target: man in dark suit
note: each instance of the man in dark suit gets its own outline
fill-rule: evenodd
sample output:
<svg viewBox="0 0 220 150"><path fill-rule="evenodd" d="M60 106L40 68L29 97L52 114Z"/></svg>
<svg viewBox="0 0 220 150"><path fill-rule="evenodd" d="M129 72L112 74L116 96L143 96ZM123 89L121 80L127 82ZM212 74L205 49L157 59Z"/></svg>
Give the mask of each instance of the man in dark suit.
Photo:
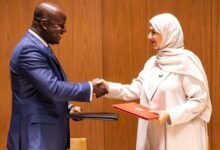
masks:
<svg viewBox="0 0 220 150"><path fill-rule="evenodd" d="M49 46L51 44L58 44L62 36L66 32L65 25L66 17L63 11L55 3L43 2L37 6L34 12L34 16L32 25L28 32L18 44L14 50L11 60L10 65L12 88L12 94L13 98L12 105L12 115L8 138L7 148L10 150L66 150L69 145L69 122L67 117L69 113L68 102L70 100L85 102L91 101L92 93L96 94L97 97L104 95L108 92L105 86L98 83L94 80L90 82L74 83L68 82L64 72L58 61Z"/></svg>

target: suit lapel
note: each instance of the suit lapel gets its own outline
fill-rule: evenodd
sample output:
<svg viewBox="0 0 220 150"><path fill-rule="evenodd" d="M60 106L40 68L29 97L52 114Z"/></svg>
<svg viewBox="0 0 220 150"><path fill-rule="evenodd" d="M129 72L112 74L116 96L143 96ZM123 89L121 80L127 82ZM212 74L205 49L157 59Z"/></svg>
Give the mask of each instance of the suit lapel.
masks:
<svg viewBox="0 0 220 150"><path fill-rule="evenodd" d="M63 69L55 55L50 47L47 47L47 51L49 52L50 57L54 62L54 63L58 69L64 81L67 81L67 78Z"/></svg>
<svg viewBox="0 0 220 150"><path fill-rule="evenodd" d="M151 70L147 72L146 77L143 84L146 95L150 101L152 99L155 93L159 87L162 82L170 75L170 72L165 71L161 70L157 67L152 67L152 69Z"/></svg>
<svg viewBox="0 0 220 150"><path fill-rule="evenodd" d="M25 35L29 38L37 45L38 48L39 46L39 50L43 50L49 57L49 59L53 62L52 65L57 68L59 73L61 77L64 81L67 81L67 78L60 64L55 55L54 55L52 50L48 47L45 47L47 46L42 43L42 42L29 32Z"/></svg>

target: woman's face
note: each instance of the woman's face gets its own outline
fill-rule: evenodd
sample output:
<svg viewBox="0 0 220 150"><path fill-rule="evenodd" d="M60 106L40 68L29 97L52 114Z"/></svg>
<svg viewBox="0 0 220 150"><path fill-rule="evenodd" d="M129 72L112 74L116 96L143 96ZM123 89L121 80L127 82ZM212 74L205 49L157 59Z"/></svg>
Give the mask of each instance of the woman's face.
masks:
<svg viewBox="0 0 220 150"><path fill-rule="evenodd" d="M148 35L148 39L151 43L152 47L154 50L158 50L160 48L162 40L162 35L154 30L154 29L150 24L150 31Z"/></svg>

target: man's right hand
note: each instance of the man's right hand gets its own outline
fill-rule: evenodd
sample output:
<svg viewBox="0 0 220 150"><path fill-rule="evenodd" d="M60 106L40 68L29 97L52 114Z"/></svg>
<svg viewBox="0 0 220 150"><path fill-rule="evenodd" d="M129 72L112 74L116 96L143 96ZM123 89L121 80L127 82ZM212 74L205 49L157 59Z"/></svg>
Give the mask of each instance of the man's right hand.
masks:
<svg viewBox="0 0 220 150"><path fill-rule="evenodd" d="M103 83L105 82L101 82L103 81L99 79L95 79L91 81L91 82L93 86L93 92L97 98L98 98L106 94L108 94L108 88L106 84Z"/></svg>

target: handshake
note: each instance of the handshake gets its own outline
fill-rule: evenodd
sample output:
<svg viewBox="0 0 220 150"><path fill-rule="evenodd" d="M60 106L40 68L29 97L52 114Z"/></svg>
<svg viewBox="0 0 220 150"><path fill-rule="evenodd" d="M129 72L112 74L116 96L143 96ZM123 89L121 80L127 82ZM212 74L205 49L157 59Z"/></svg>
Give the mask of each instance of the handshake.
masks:
<svg viewBox="0 0 220 150"><path fill-rule="evenodd" d="M104 96L106 94L108 94L108 82L103 79L102 79L96 78L98 79L92 79L94 80L90 81L93 87L93 93L96 97L97 98ZM69 114L73 116L75 114L76 116L78 112L78 116L82 111L81 107L77 106L73 106L71 103L68 107L69 109ZM83 119L79 117L77 118L71 118L75 121L80 121Z"/></svg>
<svg viewBox="0 0 220 150"><path fill-rule="evenodd" d="M93 94L98 98L105 95L106 93L107 95L109 91L108 90L108 84L105 80L97 78L98 79L95 79L91 81L93 88Z"/></svg>

